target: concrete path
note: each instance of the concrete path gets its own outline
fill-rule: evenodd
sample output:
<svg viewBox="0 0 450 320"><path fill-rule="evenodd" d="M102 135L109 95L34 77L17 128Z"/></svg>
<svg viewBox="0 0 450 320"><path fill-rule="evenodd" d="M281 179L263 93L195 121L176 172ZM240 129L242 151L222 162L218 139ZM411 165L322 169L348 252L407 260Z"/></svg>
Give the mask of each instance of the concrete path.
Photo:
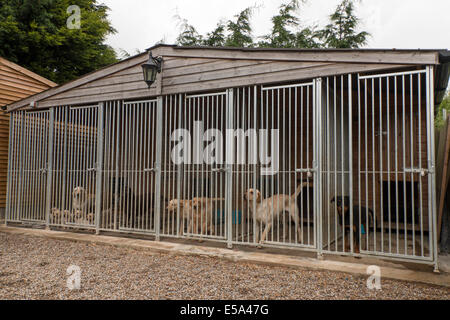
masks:
<svg viewBox="0 0 450 320"><path fill-rule="evenodd" d="M18 234L43 237L54 239L93 243L97 244L131 248L176 255L193 255L213 257L239 262L253 263L266 265L281 266L303 269L314 270L324 270L342 272L365 276L368 276L367 271L369 264L348 262L346 261L320 260L309 257L302 257L279 254L259 252L250 252L241 250L221 248L198 245L199 244L192 245L183 243L163 242L102 235L97 235L44 230L9 227L3 226L0 226L0 232L12 234ZM400 264L386 264L380 263L381 273L382 278L415 282L448 287L450 288L450 273L443 272L439 274L431 272L415 270Z"/></svg>

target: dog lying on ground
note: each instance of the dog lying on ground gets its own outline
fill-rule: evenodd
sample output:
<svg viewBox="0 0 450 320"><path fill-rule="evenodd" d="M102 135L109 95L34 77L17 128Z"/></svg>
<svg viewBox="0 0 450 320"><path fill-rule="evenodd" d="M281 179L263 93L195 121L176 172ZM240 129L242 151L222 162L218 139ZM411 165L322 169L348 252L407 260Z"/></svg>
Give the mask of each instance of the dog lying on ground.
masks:
<svg viewBox="0 0 450 320"><path fill-rule="evenodd" d="M61 210L57 208L52 208L50 215L50 222L53 224L67 225L67 223L74 223L83 225L84 224L93 224L95 219L94 213L89 213L84 217L83 213L79 210L71 212L68 210Z"/></svg>
<svg viewBox="0 0 450 320"><path fill-rule="evenodd" d="M56 224L62 224L62 225L69 221L71 217L71 214L69 210L61 210L57 208L53 208L51 209L50 218L50 222Z"/></svg>
<svg viewBox="0 0 450 320"><path fill-rule="evenodd" d="M370 222L373 222L373 213L372 209L357 205L353 205L353 211L354 212L350 213L350 196L337 196L332 198L331 203L336 203L337 209L339 216L338 220L340 225L344 227L345 237L344 252L350 251L350 247L349 243L350 237L350 232L354 233L353 234L353 245L355 253L360 253L360 233L359 229L362 225L366 233L370 226ZM353 225L351 225L351 216L353 216Z"/></svg>
<svg viewBox="0 0 450 320"><path fill-rule="evenodd" d="M259 225L261 222L266 226L259 242L261 245L265 240L272 226L272 222L277 219L281 213L287 211L294 222L301 242L303 241L303 233L299 221L299 210L296 201L296 199L302 191L303 187L309 185L309 182L305 182L298 186L294 194L290 195L279 194L265 199L262 199L261 191L254 189L249 189L244 193L244 198L251 202L256 201L256 211L254 212L252 203L248 206L253 217L259 223L256 223L257 228L256 233L256 242L258 242L259 232L260 234Z"/></svg>

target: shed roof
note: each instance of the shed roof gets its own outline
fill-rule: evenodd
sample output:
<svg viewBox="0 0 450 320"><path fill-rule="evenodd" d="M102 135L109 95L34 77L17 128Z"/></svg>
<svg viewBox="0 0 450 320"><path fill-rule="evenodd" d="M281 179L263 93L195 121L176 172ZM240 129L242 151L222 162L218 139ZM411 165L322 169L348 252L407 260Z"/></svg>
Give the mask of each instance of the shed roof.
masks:
<svg viewBox="0 0 450 320"><path fill-rule="evenodd" d="M430 50L380 49L292 49L212 47L185 47L160 44L147 49L155 56L162 56L165 60L163 73L164 81L157 81L157 85L148 90L139 71L140 65L149 58L146 52L139 54L85 75L77 79L9 105L8 111L33 106L48 107L52 105L75 104L111 100L146 97L159 94L181 93L224 86L262 83L270 81L268 74L279 73L281 81L288 81L300 77L313 77L317 70L317 76L324 76L342 73L363 72L392 69L408 66L436 65L440 76L436 84L436 88L447 87L448 64L443 68L449 60L448 50L438 49ZM221 80L211 74L211 70L224 77L228 77ZM259 68L260 75L251 71ZM191 74L185 72L191 66ZM241 79L232 83L229 79ZM116 89L107 91L107 87Z"/></svg>
<svg viewBox="0 0 450 320"><path fill-rule="evenodd" d="M0 106L6 105L43 91L49 88L57 86L57 84L26 69L4 58L0 57Z"/></svg>

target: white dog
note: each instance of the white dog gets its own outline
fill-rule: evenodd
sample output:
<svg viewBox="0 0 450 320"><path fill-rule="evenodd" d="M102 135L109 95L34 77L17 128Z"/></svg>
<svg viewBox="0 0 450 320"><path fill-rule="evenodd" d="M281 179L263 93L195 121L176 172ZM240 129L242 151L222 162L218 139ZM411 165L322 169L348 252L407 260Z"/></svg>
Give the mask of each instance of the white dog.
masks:
<svg viewBox="0 0 450 320"><path fill-rule="evenodd" d="M193 212L192 205L192 200L173 199L171 200L170 200L168 204L167 209L169 212L177 212L179 207L180 212L179 212L181 220L179 233L181 236L184 232L184 225L186 220L188 224L188 232L192 232L192 223L194 219L190 219Z"/></svg>
<svg viewBox="0 0 450 320"><path fill-rule="evenodd" d="M73 189L73 201L72 203L74 215L78 218L81 216L86 219L92 220L93 212L95 212L95 194L90 194L82 187L79 186Z"/></svg>
<svg viewBox="0 0 450 320"><path fill-rule="evenodd" d="M253 214L253 218L257 221L256 242L258 242L259 230L259 223L262 223L266 226L259 242L261 245L265 240L272 226L272 223L282 212L287 211L292 219L295 223L298 233L300 236L300 242L303 238L303 234L299 224L299 210L296 201L296 199L301 192L304 186L310 185L307 181L298 186L294 194L290 195L279 194L265 199L262 199L261 191L254 189L248 189L243 196L250 201L249 208ZM253 212L253 200L256 204L256 211Z"/></svg>

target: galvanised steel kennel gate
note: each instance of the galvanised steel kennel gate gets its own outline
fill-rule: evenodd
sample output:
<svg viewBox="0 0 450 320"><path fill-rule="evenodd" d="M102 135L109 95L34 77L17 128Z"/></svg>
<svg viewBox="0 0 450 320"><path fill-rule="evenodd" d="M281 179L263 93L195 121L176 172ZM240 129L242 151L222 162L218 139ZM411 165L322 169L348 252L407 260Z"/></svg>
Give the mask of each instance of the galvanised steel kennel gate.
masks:
<svg viewBox="0 0 450 320"><path fill-rule="evenodd" d="M247 86L220 91L159 96L152 100L103 102L93 106L54 107L40 113L21 111L12 113L9 157L7 222L25 222L65 228L78 228L125 233L149 234L157 237L207 239L226 243L230 247L235 244L298 248L315 251L320 255L333 254L380 256L432 264L437 261L434 169L433 96L432 66L419 70L388 74L348 74L280 84ZM279 195L285 195L285 202L278 204Z"/></svg>

